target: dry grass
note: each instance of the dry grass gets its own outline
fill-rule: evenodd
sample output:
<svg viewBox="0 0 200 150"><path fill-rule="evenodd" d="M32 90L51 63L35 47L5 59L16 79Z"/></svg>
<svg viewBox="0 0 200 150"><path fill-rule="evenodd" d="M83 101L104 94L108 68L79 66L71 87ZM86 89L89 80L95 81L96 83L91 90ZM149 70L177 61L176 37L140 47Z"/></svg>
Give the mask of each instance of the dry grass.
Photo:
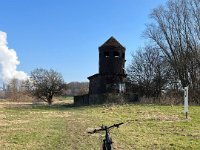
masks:
<svg viewBox="0 0 200 150"><path fill-rule="evenodd" d="M50 149L55 150L59 149L66 150L73 150L100 149L104 133L89 134L86 132L102 125L110 125L114 123L124 122L125 124L118 129L114 129L110 132L114 142L114 149L120 150L147 149L200 149L200 111L199 107L190 107L189 112L190 119L185 119L182 108L181 106L174 106L142 105L136 105L132 104L128 105L89 106L83 107L70 107L68 99L67 101L59 99L55 101L54 105L50 107L42 104L37 105L28 103L16 103L0 102L0 149L5 150L18 150L25 149L29 150Z"/></svg>

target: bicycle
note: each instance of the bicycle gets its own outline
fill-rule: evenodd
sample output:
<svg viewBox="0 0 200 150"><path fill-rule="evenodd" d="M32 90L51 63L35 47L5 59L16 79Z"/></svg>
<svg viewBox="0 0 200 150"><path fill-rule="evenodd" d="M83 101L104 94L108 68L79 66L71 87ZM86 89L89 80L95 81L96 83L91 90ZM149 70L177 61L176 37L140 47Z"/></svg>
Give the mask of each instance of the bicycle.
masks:
<svg viewBox="0 0 200 150"><path fill-rule="evenodd" d="M108 127L103 125L102 125L100 129L95 129L91 132L87 132L91 134L101 131L105 131L106 132L105 135L105 139L103 139L103 143L102 146L103 150L112 150L112 144L113 142L109 132L111 128L117 127L117 128L121 125L125 123L117 123L119 124L114 124Z"/></svg>

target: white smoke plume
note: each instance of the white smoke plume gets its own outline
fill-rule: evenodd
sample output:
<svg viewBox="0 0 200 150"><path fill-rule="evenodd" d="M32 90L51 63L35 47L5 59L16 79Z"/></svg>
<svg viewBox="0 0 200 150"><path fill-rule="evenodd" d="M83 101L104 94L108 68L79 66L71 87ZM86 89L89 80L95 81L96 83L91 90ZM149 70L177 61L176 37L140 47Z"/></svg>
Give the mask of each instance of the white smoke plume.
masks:
<svg viewBox="0 0 200 150"><path fill-rule="evenodd" d="M7 34L4 32L0 31L0 81L7 83L10 80L14 78L20 80L24 80L28 78L27 74L25 72L21 71L17 71L17 65L21 64L20 63L16 54L16 51L13 49L9 49L7 45Z"/></svg>

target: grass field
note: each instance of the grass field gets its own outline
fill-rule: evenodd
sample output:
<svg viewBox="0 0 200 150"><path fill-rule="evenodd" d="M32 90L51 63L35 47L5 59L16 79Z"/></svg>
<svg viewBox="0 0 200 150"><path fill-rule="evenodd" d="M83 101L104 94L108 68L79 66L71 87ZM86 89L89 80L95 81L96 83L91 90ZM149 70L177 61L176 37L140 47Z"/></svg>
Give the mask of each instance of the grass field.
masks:
<svg viewBox="0 0 200 150"><path fill-rule="evenodd" d="M74 107L62 101L58 101L60 102L50 107L45 105L36 105L25 103L16 103L0 102L0 150L19 150L23 149L30 150L91 150L99 150L101 146L101 142L103 138L103 133L90 134L86 133L93 128L101 126L102 124L109 125L116 123L123 122L126 123L119 128L111 130L111 135L114 142L114 148L117 149L129 150L138 149L186 149L188 150L193 149L200 150L200 106L191 106L189 109L189 118L186 120L184 115L182 106L167 106L130 104L118 105L96 106Z"/></svg>

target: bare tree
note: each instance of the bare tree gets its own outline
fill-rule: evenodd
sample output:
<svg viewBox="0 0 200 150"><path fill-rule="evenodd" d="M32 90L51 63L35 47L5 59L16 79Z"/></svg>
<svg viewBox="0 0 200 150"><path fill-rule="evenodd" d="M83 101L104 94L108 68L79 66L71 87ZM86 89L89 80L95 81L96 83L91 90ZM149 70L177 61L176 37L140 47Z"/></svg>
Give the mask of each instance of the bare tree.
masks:
<svg viewBox="0 0 200 150"><path fill-rule="evenodd" d="M20 93L19 88L20 85L19 80L18 80L14 78L15 79L11 79L7 86L6 91L6 98L10 99L11 100L15 101L19 99L19 91Z"/></svg>
<svg viewBox="0 0 200 150"><path fill-rule="evenodd" d="M36 69L31 72L31 74L30 78L26 83L26 89L32 93L32 95L46 102L50 105L52 104L52 101L53 97L58 95L62 94L62 90L63 90L65 86L63 78L61 74L51 69L49 70L44 69L40 68L42 69Z"/></svg>
<svg viewBox="0 0 200 150"><path fill-rule="evenodd" d="M5 86L4 90L5 94L5 98L13 101L29 101L29 98L27 98L28 94L27 96L26 91L24 87L24 83L23 83L24 81L16 79L17 78L14 78L10 80Z"/></svg>
<svg viewBox="0 0 200 150"><path fill-rule="evenodd" d="M132 85L137 86L137 92L139 92L140 96L153 97L159 97L161 93L161 92L168 80L169 76L169 69L164 57L163 57L157 49L151 46L146 46L146 47L137 52L136 55L133 55L131 64L129 65L127 69L128 77L132 84Z"/></svg>
<svg viewBox="0 0 200 150"><path fill-rule="evenodd" d="M171 66L175 71L181 81L183 88L189 84L188 75L189 71L194 77L194 66L199 66L200 44L200 0L169 0L165 7L161 6L153 10L151 17L155 21L151 24L147 25L147 29L145 33L149 39L151 39L156 45L163 53L166 57Z"/></svg>

